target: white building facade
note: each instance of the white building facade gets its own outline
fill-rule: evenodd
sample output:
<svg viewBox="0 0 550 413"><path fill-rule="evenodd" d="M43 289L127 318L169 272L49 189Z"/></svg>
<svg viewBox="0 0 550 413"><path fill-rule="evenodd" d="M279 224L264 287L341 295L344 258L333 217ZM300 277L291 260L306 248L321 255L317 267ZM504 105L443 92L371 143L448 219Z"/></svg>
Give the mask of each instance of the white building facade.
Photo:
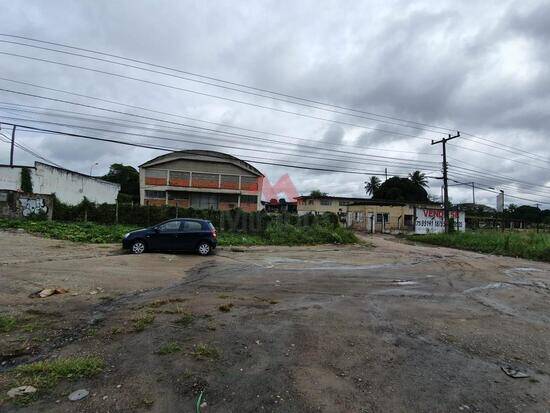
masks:
<svg viewBox="0 0 550 413"><path fill-rule="evenodd" d="M0 165L0 189L16 191L21 191L21 172L23 168L29 168L33 189L33 193L42 194L55 194L58 200L69 205L75 205L79 203L86 197L89 201L100 204L102 203L115 204L120 188L119 184L109 182L83 174L39 162L35 162L34 167Z"/></svg>

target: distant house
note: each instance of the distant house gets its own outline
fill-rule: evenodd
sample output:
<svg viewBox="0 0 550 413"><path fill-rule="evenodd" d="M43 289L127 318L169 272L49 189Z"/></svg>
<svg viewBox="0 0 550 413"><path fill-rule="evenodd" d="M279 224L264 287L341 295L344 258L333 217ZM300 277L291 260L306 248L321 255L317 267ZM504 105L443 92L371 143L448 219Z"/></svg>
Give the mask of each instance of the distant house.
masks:
<svg viewBox="0 0 550 413"><path fill-rule="evenodd" d="M119 184L109 182L87 175L51 165L35 161L34 166L26 166L18 165L14 166L4 165L0 165L0 190L22 192L22 170L28 168L32 183L32 193L48 195L54 194L59 201L69 205L75 205L81 202L85 197L90 201L96 203L104 203L115 204L120 188Z"/></svg>
<svg viewBox="0 0 550 413"><path fill-rule="evenodd" d="M140 200L142 205L170 205L185 208L226 210L240 208L248 212L256 211L261 209L261 199L263 176L261 172L246 162L228 154L213 151L199 150L186 150L169 153L160 156L140 165Z"/></svg>
<svg viewBox="0 0 550 413"><path fill-rule="evenodd" d="M364 198L356 197L343 197L323 195L321 196L301 196L297 197L297 209L298 215L304 215L309 213L318 214L329 212L337 214L346 213L347 211L346 207L351 203L364 201L368 199Z"/></svg>

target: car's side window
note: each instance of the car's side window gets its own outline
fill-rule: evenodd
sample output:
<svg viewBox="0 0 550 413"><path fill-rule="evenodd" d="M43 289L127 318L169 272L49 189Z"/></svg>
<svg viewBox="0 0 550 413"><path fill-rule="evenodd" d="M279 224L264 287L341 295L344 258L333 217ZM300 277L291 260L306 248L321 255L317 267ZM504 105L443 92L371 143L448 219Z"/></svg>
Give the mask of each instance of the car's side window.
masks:
<svg viewBox="0 0 550 413"><path fill-rule="evenodd" d="M163 224L158 227L159 232L164 233L170 233L179 232L180 230L181 225L181 221L170 221Z"/></svg>
<svg viewBox="0 0 550 413"><path fill-rule="evenodd" d="M202 229L202 225L200 222L192 221L185 221L184 224L184 231L187 232L192 232L201 231Z"/></svg>

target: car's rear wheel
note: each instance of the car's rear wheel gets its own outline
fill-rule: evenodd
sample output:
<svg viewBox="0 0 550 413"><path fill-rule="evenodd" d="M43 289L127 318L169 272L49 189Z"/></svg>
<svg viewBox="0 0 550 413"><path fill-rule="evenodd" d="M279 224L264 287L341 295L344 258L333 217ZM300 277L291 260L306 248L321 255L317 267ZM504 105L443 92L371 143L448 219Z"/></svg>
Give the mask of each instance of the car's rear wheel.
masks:
<svg viewBox="0 0 550 413"><path fill-rule="evenodd" d="M211 253L211 247L209 243L207 242L202 242L198 244L197 251L200 255L205 256Z"/></svg>
<svg viewBox="0 0 550 413"><path fill-rule="evenodd" d="M145 252L146 248L145 243L141 240L137 240L133 242L131 248L131 252L134 254L141 254Z"/></svg>

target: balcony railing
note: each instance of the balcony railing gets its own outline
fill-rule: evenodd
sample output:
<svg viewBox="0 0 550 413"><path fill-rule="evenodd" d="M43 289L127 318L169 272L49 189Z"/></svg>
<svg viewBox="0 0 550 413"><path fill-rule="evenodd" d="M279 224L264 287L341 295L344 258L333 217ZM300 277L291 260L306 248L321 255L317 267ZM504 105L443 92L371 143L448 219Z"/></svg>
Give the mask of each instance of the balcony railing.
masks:
<svg viewBox="0 0 550 413"><path fill-rule="evenodd" d="M145 171L145 184L153 186L168 186L198 188L243 190L249 191L259 191L260 186L259 181L261 178L247 176L194 172L159 170L149 169Z"/></svg>

